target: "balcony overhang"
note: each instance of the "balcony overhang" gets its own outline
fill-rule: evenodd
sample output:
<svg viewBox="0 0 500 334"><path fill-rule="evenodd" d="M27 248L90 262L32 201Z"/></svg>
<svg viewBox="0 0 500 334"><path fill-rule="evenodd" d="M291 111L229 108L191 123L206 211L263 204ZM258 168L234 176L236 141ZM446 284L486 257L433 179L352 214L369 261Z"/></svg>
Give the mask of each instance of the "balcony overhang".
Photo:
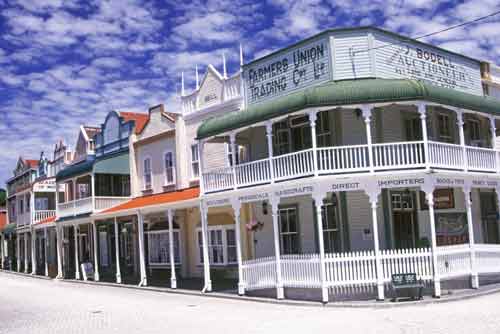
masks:
<svg viewBox="0 0 500 334"><path fill-rule="evenodd" d="M60 171L56 176L56 181L58 182L62 180L66 179L92 171L92 170L94 163L94 159L89 159L69 166Z"/></svg>
<svg viewBox="0 0 500 334"><path fill-rule="evenodd" d="M107 157L99 158L95 163L93 167L93 172L96 174L111 174L128 175L130 174L129 161L129 155L128 150L126 153L122 153L111 157Z"/></svg>
<svg viewBox="0 0 500 334"><path fill-rule="evenodd" d="M440 87L409 79L359 79L334 82L329 82L325 84L309 88L268 102L264 102L246 109L206 120L198 129L197 139L204 139L282 116L308 108L332 106L343 106L392 102L417 101L425 101L500 116L500 100L460 92L452 89Z"/></svg>

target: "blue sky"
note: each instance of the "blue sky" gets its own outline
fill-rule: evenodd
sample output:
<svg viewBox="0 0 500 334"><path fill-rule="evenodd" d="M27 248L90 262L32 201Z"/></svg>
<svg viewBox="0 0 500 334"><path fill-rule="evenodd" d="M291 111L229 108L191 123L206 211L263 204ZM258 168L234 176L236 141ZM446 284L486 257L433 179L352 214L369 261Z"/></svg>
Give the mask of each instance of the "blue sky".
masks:
<svg viewBox="0 0 500 334"><path fill-rule="evenodd" d="M161 1L105 0L0 0L0 184L10 177L18 157L38 158L41 150L51 154L55 142L62 138L74 146L79 124L98 125L110 110L133 111L146 111L149 106L165 103L169 111L178 111L177 93L180 89L180 72L185 71L188 87L193 88L195 64L203 71L208 63L221 70L222 52L228 59L230 73L238 70L239 42L244 46L245 62L329 28L365 25L373 25L410 36L415 36L435 31L500 10L500 0L437 1L433 0L357 0L328 1L312 0L294 1L272 0L260 2L241 0L190 1L168 0ZM441 34L426 41L470 56L500 63L500 15L481 23Z"/></svg>

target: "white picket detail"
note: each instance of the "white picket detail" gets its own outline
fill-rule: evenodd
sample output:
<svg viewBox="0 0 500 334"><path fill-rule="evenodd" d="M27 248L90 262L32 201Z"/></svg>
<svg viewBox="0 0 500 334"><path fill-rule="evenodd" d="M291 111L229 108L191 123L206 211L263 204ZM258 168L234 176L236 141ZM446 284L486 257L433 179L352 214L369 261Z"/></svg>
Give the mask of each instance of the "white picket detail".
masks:
<svg viewBox="0 0 500 334"><path fill-rule="evenodd" d="M429 162L432 167L437 167L453 169L462 169L465 167L464 163L463 150L462 146L454 144L445 143L439 142L429 141Z"/></svg>
<svg viewBox="0 0 500 334"><path fill-rule="evenodd" d="M326 280L329 287L347 286L366 285L376 284L376 278L375 255L374 251L360 251L358 252L332 253L325 256L326 274Z"/></svg>
<svg viewBox="0 0 500 334"><path fill-rule="evenodd" d="M282 155L273 158L274 172L274 176L276 180L280 180L304 176L310 175L314 173L313 154L313 150L311 149L301 151Z"/></svg>
<svg viewBox="0 0 500 334"><path fill-rule="evenodd" d="M470 253L470 249L467 243L462 245L444 246L439 246L437 250L438 260L438 270L439 276L443 279L455 278L462 276L470 275L471 271Z"/></svg>
<svg viewBox="0 0 500 334"><path fill-rule="evenodd" d="M52 217L55 217L56 215L56 210L37 210L36 209L35 214L34 222L37 223Z"/></svg>
<svg viewBox="0 0 500 334"><path fill-rule="evenodd" d="M95 197L95 207L97 211L104 210L121 204L129 200L131 198L127 197Z"/></svg>
<svg viewBox="0 0 500 334"><path fill-rule="evenodd" d="M476 259L475 265L478 273L500 273L500 245L496 244L476 244L474 247Z"/></svg>
<svg viewBox="0 0 500 334"><path fill-rule="evenodd" d="M318 169L319 172L327 172L331 173L338 172L360 171L369 170L368 145L353 145L351 146L323 147L317 149Z"/></svg>
<svg viewBox="0 0 500 334"><path fill-rule="evenodd" d="M321 287L320 270L320 260L318 254L298 254L294 255L285 255L281 256L281 267L284 287L307 288L317 288Z"/></svg>
<svg viewBox="0 0 500 334"><path fill-rule="evenodd" d="M414 142L401 142L377 144L373 144L373 151L374 169L380 169L405 168L412 168L421 167L425 165L424 142L422 141L416 141Z"/></svg>
<svg viewBox="0 0 500 334"><path fill-rule="evenodd" d="M243 273L243 281L246 289L250 291L255 290L275 287L277 279L276 270L276 257L265 257L251 260L243 261L242 265Z"/></svg>
<svg viewBox="0 0 500 334"><path fill-rule="evenodd" d="M220 168L212 170L209 172L203 173L203 180L205 188L205 191L209 192L214 191L220 191L234 188L234 178L233 171L232 167L227 167L225 168Z"/></svg>
<svg viewBox="0 0 500 334"><path fill-rule="evenodd" d="M431 254L432 256L431 250L427 248L415 248L411 249L401 249L381 250L381 257L384 282L390 282L393 274L406 273L416 273L418 279L425 280L431 280L433 275L432 259Z"/></svg>
<svg viewBox="0 0 500 334"><path fill-rule="evenodd" d="M263 159L261 160L253 161L248 163L244 163L236 166L236 178L238 186L243 186L254 185L263 183L271 181L269 159Z"/></svg>
<svg viewBox="0 0 500 334"><path fill-rule="evenodd" d="M492 149L483 148L475 147L466 147L467 161L467 166L470 170L489 171L494 172L497 170L496 159L496 151Z"/></svg>

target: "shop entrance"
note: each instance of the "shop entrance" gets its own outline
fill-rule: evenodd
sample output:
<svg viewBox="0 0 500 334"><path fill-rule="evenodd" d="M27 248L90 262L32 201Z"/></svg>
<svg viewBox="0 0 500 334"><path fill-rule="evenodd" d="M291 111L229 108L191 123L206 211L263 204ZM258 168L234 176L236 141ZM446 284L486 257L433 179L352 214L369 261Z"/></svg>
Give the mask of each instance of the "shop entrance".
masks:
<svg viewBox="0 0 500 334"><path fill-rule="evenodd" d="M401 192L391 192L392 217L393 219L394 247L398 249L409 248L415 248L418 234L418 229L415 212L415 193L407 191L403 191Z"/></svg>
<svg viewBox="0 0 500 334"><path fill-rule="evenodd" d="M494 192L480 192L480 197L481 215L483 238L485 243L496 244L500 244L499 235L499 231L497 215L497 211L496 196Z"/></svg>

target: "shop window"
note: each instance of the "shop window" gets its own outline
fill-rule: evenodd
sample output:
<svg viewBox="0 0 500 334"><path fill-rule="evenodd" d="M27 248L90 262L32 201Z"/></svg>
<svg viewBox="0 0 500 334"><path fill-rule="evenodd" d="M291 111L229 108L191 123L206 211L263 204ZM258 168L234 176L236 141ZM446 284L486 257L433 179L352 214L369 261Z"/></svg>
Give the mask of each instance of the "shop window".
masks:
<svg viewBox="0 0 500 334"><path fill-rule="evenodd" d="M148 264L152 266L166 266L170 264L170 253L169 238L169 234L168 230L162 230L158 231L147 231L148 245ZM180 234L178 229L173 230L174 252L174 260L176 264L180 264L180 241L179 236Z"/></svg>
<svg viewBox="0 0 500 334"><path fill-rule="evenodd" d="M325 203L322 210L323 235L324 241L324 248L326 253L342 252L341 232L337 210L337 205L334 203Z"/></svg>
<svg viewBox="0 0 500 334"><path fill-rule="evenodd" d="M192 145L191 146L191 171L192 179L198 179L200 175L200 171L199 158L198 144L194 144Z"/></svg>
<svg viewBox="0 0 500 334"><path fill-rule="evenodd" d="M209 226L208 231L208 250L210 263L214 265L228 265L237 263L236 252L236 243L234 227L224 226ZM198 236L199 262L203 264L203 241L200 227L197 231Z"/></svg>
<svg viewBox="0 0 500 334"><path fill-rule="evenodd" d="M281 246L281 250L282 254L295 254L299 253L299 243L298 222L297 207L289 207L287 208L283 208L279 210L280 236Z"/></svg>
<svg viewBox="0 0 500 334"><path fill-rule="evenodd" d="M164 158L165 178L165 185L171 185L175 183L175 171L174 156L173 152L169 151L165 153Z"/></svg>
<svg viewBox="0 0 500 334"><path fill-rule="evenodd" d="M151 160L150 158L146 158L143 162L143 175L144 189L147 190L151 189L152 185L152 175L151 164Z"/></svg>
<svg viewBox="0 0 500 334"><path fill-rule="evenodd" d="M414 204L413 197L411 192L395 192L391 194L391 201L393 210L396 211L413 210L414 208Z"/></svg>

